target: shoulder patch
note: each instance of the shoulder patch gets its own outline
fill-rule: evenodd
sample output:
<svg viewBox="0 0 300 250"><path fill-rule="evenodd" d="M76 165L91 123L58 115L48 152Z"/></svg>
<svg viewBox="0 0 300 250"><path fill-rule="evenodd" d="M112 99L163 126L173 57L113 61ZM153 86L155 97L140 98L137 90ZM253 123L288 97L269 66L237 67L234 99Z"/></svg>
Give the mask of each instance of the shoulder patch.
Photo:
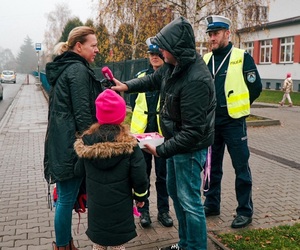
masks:
<svg viewBox="0 0 300 250"><path fill-rule="evenodd" d="M256 80L256 74L253 70L253 72L248 72L247 75L247 81L250 83L254 83Z"/></svg>

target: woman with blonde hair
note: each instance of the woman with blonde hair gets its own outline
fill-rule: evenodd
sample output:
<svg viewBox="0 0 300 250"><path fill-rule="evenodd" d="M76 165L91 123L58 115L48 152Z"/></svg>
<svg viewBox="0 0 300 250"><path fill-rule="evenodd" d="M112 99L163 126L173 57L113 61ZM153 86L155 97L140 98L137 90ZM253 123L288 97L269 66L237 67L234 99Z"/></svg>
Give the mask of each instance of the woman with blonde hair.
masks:
<svg viewBox="0 0 300 250"><path fill-rule="evenodd" d="M73 147L77 135L82 134L89 126L97 121L96 116L95 101L102 89L100 82L96 78L94 73L89 64L93 62L96 56L99 51L95 31L90 27L84 26L80 26L73 29L69 34L67 42L59 43L56 47L57 55L54 60L46 65L46 73L47 79L51 87L49 97L48 126L45 139L44 166L44 175L48 185L56 183L58 197L55 210L54 225L56 241L53 244L53 250L77 250L73 243L72 232L72 212L82 179L74 176L74 167L77 161L77 156Z"/></svg>
<svg viewBox="0 0 300 250"><path fill-rule="evenodd" d="M53 51L53 55L56 56L63 54L64 52L68 50L68 43L66 42L59 42L59 43L55 45Z"/></svg>

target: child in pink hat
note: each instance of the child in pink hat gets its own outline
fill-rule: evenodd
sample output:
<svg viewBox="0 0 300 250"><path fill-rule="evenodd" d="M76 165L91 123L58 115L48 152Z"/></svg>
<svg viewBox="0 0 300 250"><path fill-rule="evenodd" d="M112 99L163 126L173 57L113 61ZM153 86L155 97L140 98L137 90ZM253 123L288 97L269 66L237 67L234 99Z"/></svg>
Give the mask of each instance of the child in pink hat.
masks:
<svg viewBox="0 0 300 250"><path fill-rule="evenodd" d="M285 103L286 99L287 99L289 103L289 107L292 107L293 105L290 95L290 91L291 93L293 90L293 82L291 77L291 73L287 73L286 78L284 81L282 89L284 92L282 100L279 103L282 107Z"/></svg>
<svg viewBox="0 0 300 250"><path fill-rule="evenodd" d="M98 122L94 124L77 139L74 145L75 150L79 158L75 168L75 174L81 176L86 176L87 201L88 213L88 227L86 234L93 243L93 250L106 249L109 247L114 250L121 250L125 249L124 244L137 236L136 232L132 205L134 199L138 206L142 207L147 197L148 181L146 170L146 164L142 152L137 143L137 140L130 134L128 125L122 124L126 115L126 104L123 98L114 91L106 88L97 98L95 102L96 106L96 115Z"/></svg>

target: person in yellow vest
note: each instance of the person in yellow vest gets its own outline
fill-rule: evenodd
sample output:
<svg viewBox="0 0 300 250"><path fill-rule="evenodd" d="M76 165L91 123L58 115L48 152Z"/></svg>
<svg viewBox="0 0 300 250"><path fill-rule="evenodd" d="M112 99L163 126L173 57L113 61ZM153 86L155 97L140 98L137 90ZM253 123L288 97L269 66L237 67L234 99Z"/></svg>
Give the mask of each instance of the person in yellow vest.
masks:
<svg viewBox="0 0 300 250"><path fill-rule="evenodd" d="M161 133L159 125L159 91L153 91L137 94L131 94L130 98L133 112L131 123L131 132L136 134L151 132L157 132ZM150 196L150 178L152 167L152 160L154 157L154 161L156 178L155 184L157 193L157 207L158 211L157 220L164 226L169 227L173 226L173 221L169 213L169 198L166 185L166 159L161 157L155 157L151 154L143 151L144 157L147 164L147 172L149 180L149 188L148 192ZM149 44L148 48L149 60L150 64L148 69L139 72L135 76L139 78L152 73L164 64L163 58L158 46L157 45ZM149 208L149 200L147 199L144 206L138 209L141 214L140 221L142 227L149 227L152 222L150 217Z"/></svg>
<svg viewBox="0 0 300 250"><path fill-rule="evenodd" d="M207 53L203 57L214 79L217 102L215 121L215 138L212 147L211 170L209 190L204 192L206 198L204 204L206 217L220 214L221 192L221 183L223 172L223 161L225 146L226 145L236 174L235 183L235 189L238 205L236 209L236 216L231 225L232 228L239 228L244 227L251 223L253 214L252 187L252 178L249 163L250 151L249 153L246 123L246 118L250 113L250 106L253 102L260 94L262 90L262 86L261 79L254 61L251 55L244 50L235 48L229 40L231 22L228 18L221 16L214 15L206 17L207 28L206 32L208 35L211 48L211 52Z"/></svg>
<svg viewBox="0 0 300 250"><path fill-rule="evenodd" d="M206 219L201 197L202 178L201 174L207 161L208 149L213 143L214 135L214 122L216 101L213 80L210 72L202 57L196 50L196 44L194 31L190 21L183 16L179 16L165 26L150 40L152 44L158 45L164 58L164 65L152 73L143 77L132 79L123 83L113 77L115 85L110 88L118 92L135 93L141 93L147 91L160 90L159 124L165 141L157 146L145 143L145 150L157 157L166 158L167 174L167 187L168 193L173 202L174 209L178 224L178 242L158 249L163 250L207 250L207 230Z"/></svg>

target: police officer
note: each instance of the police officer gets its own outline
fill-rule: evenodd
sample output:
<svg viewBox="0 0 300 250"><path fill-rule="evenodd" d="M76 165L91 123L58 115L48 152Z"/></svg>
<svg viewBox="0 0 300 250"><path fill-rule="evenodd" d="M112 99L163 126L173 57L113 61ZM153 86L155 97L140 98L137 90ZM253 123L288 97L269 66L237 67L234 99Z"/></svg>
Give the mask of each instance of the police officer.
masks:
<svg viewBox="0 0 300 250"><path fill-rule="evenodd" d="M246 118L250 113L250 106L259 95L262 90L262 85L260 77L253 59L250 54L241 49L234 48L233 44L229 41L231 21L227 18L222 16L213 15L206 18L208 35L211 48L211 52L204 55L204 59L214 79L217 101L215 124L215 139L212 148L210 187L208 191L204 192L206 199L204 204L206 216L220 215L221 189L221 181L223 173L223 161L225 146L226 145L236 174L235 183L235 189L238 205L236 209L236 216L231 225L232 228L239 228L244 227L252 222L253 209L252 194L252 178L249 163L250 152L248 147L246 125Z"/></svg>
<svg viewBox="0 0 300 250"><path fill-rule="evenodd" d="M133 112L131 123L131 132L136 134L151 132L160 132L158 116L159 118L159 90L150 92L135 94L131 94L131 104ZM169 227L173 226L173 221L169 213L169 198L166 186L166 159L159 157L155 157L153 155L143 151L144 157L147 164L147 172L150 184L150 176L152 167L152 158L154 157L154 161L156 178L155 184L157 193L157 197L158 221L164 226ZM163 65L164 61L157 45L148 44L148 50L150 64L148 69L142 71L137 73L136 77L142 77L153 72ZM147 200L143 208L139 208L139 212L141 212L140 222L143 228L149 227L151 223L151 220L149 212L149 200ZM150 185L149 186L149 196L150 194ZM149 43L149 40L146 41Z"/></svg>

